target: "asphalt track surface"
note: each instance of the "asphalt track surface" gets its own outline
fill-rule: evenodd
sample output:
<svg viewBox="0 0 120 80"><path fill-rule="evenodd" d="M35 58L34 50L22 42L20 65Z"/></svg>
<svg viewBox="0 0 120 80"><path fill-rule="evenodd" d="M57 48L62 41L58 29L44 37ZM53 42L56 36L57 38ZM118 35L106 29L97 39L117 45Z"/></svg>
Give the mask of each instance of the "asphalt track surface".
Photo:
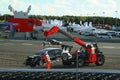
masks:
<svg viewBox="0 0 120 80"><path fill-rule="evenodd" d="M33 55L33 54L39 50L45 48L50 46L42 46L42 41L40 41L46 38L43 36L43 32L42 34L40 33L37 35L39 36L38 40L24 40L24 34L22 33L16 33L13 39L17 39L15 40L0 40L0 68L31 68L27 66L23 66L25 65L23 64L27 56ZM104 65L102 66L96 66L93 64L88 65L90 66L85 66L82 68L88 69L86 68L99 69L115 69L120 70L120 38L105 39L97 38L96 38L92 36L84 36L74 33L70 33L71 35L76 36L82 40L86 42L89 42L98 41L98 44L102 52L104 53L106 61ZM47 38L54 38L63 42L63 44L72 45L74 46L73 52L74 51L80 48L81 47L77 44L73 42L65 36L60 34L61 33L58 33L54 34ZM52 63L52 68L66 68L70 69L71 68L76 68L73 66L63 66L61 62L56 62ZM61 46L53 45L50 47L59 47ZM56 36L57 34L57 38ZM45 68L44 66L43 68Z"/></svg>
<svg viewBox="0 0 120 80"><path fill-rule="evenodd" d="M70 72L70 74L77 73L82 75L83 76L79 76L79 80L115 80L120 80L120 76L119 78L120 72L120 38L106 39L100 39L93 37L91 39L91 36L85 37L77 35L81 40L88 42L97 40L98 42L99 47L104 54L105 56L105 64L102 66L97 66L94 64L90 64L89 66L85 66L77 69L75 66L63 66L61 62L53 62L50 70L46 69L45 66L43 67L30 68L29 66L26 66L23 64L27 56L32 55L39 50L45 48L50 46L47 46L42 46L42 44L44 37L40 38L37 38L40 40L23 40L22 38L18 37L15 38L16 40L0 40L0 77L3 80L14 80L12 79L23 80L24 78L26 73L26 77L28 75L28 79L27 77L26 80L53 80L47 75L55 74L59 73L59 74L63 74L61 78L61 75L60 75L61 79L59 78L55 80L59 80L75 80L75 74L73 79L68 76L73 76L71 75L64 76L69 79L62 78L62 77ZM75 43L70 41L64 36L62 36L58 34L58 38L54 38L56 37L56 35L54 35L48 38L53 38L63 41L64 39L63 44L73 45L74 47L73 51L78 49L81 47ZM38 75L43 74L42 72L44 72L44 74L48 76L48 78L43 79L37 78L39 79L33 79L33 75L35 77L36 76L36 72L37 72L40 74ZM61 46L55 45L53 45L49 47L59 47ZM83 75L83 74L87 74L86 75L84 78ZM104 75L104 77L100 77L100 75ZM22 76L21 79L16 78L19 77ZM1 77L2 74L3 77ZM98 77L98 78L96 77L97 75ZM54 77L54 80L56 79ZM22 39L20 40L17 39ZM48 73L51 72L53 73ZM91 76L94 75L96 76ZM29 78L30 77L31 75L31 78ZM16 36L18 36L17 34ZM41 36L40 34L39 36ZM8 76L9 74L9 78ZM33 72L35 73L32 73ZM71 73L72 72L74 73ZM11 79L10 78L11 76Z"/></svg>
<svg viewBox="0 0 120 80"><path fill-rule="evenodd" d="M45 48L50 46L43 46L42 45L43 41L37 40L38 41L32 40L0 40L0 68L31 68L28 66L26 66L23 64L25 60L27 57L28 56L32 55L39 50ZM90 68L95 69L113 69L120 70L120 43L104 43L98 42L98 44L102 52L104 53L105 57L106 60L104 65L102 66L97 66L94 64L90 64L89 66L85 66L81 68L83 69L88 69L86 68L92 69ZM51 64L53 66L51 67L57 69L62 68L66 68L70 69L71 68L76 68L73 66L63 66L61 62L55 62ZM73 51L79 49L80 47L79 45L73 42L63 41L63 44L73 45L74 46ZM59 45L53 45L51 46L49 47L62 47ZM40 69L42 68L38 67L36 67ZM46 67L42 67L43 69Z"/></svg>
<svg viewBox="0 0 120 80"><path fill-rule="evenodd" d="M46 69L45 65L42 67L37 66L39 67L32 68L23 64L25 60L27 57L28 56L32 55L39 50L48 47L61 47L60 45L42 46L43 41L39 40L12 40L6 39L8 40L0 40L0 78L3 80L41 80L120 80L120 43L114 43L98 42L99 47L102 52L104 53L105 57L105 64L102 66L96 66L95 64L91 64L87 66L77 68L74 66L64 66L63 67L62 62L53 62L51 65L51 69ZM69 41L63 41L63 44L72 45L74 46L73 51L79 49L80 47L79 45L73 42Z"/></svg>

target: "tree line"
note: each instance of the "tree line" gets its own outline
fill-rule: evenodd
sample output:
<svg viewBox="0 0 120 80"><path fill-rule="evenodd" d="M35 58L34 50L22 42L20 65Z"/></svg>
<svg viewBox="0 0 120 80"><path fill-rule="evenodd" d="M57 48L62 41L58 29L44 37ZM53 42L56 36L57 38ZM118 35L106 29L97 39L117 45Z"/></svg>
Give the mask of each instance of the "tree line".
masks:
<svg viewBox="0 0 120 80"><path fill-rule="evenodd" d="M73 23L74 22L78 24L81 22L79 21L86 22L92 22L94 24L107 24L113 26L111 25L120 26L120 19L118 18L109 17L95 16L71 16L67 15L63 16L53 16L39 15L29 15L29 18L31 18L43 20L56 19L61 20L65 23L69 22ZM7 21L8 19L9 18L14 16L9 14L3 14L5 15L0 15L0 22L2 20Z"/></svg>

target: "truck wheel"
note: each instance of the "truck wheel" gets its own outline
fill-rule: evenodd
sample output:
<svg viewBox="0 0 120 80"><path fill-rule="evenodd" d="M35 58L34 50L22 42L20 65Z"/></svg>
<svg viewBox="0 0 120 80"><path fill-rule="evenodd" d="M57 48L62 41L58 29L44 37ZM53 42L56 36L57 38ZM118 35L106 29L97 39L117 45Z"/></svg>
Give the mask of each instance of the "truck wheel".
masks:
<svg viewBox="0 0 120 80"><path fill-rule="evenodd" d="M82 58L78 59L78 67L80 67L84 66L85 62L86 61Z"/></svg>
<svg viewBox="0 0 120 80"><path fill-rule="evenodd" d="M94 63L98 66L102 66L104 64L105 60L105 59L104 55L99 55L101 56L97 56L97 61Z"/></svg>

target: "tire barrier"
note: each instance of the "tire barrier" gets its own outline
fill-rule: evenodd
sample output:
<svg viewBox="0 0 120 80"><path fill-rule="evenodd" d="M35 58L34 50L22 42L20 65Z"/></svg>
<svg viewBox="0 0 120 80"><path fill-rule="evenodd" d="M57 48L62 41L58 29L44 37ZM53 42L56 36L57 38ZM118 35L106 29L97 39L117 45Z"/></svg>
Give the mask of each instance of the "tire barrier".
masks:
<svg viewBox="0 0 120 80"><path fill-rule="evenodd" d="M78 80L76 79L81 80L120 80L120 73L103 73L87 72L78 72L77 74L77 78L76 76L76 72L64 72L60 71L62 72L58 71L59 72L55 71L50 71L52 72L48 71L34 71L36 72L30 71L25 71L27 72L23 71L25 72L19 71L15 71L9 72L11 71L5 72L4 71L2 72L1 70L0 75L0 80Z"/></svg>

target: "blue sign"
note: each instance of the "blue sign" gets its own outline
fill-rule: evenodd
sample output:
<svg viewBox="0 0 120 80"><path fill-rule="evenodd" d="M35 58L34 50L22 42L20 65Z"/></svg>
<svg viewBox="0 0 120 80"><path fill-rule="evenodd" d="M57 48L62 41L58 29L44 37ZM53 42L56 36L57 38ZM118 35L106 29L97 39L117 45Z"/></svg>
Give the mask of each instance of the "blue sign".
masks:
<svg viewBox="0 0 120 80"><path fill-rule="evenodd" d="M0 22L0 25L9 25L10 27L10 32L14 31L13 30L13 23L11 22Z"/></svg>

